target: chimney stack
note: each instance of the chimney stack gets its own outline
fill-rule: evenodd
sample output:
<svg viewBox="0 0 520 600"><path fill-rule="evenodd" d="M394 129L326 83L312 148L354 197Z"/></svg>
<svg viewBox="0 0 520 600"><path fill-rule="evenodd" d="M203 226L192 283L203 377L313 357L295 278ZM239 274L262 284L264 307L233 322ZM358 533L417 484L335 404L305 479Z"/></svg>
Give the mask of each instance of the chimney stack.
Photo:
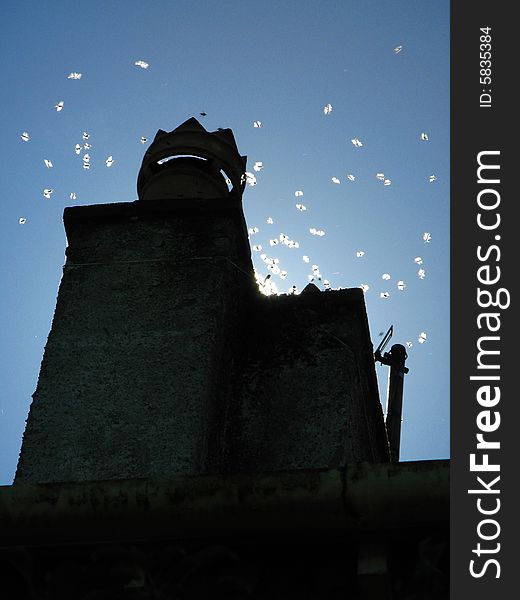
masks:
<svg viewBox="0 0 520 600"><path fill-rule="evenodd" d="M247 231L241 204L245 183L246 157L239 154L231 129L207 132L194 117L169 133L160 130L144 156L137 183L139 201L65 208L64 219L68 245L55 313L24 435L15 484L140 478L236 471L276 470L341 466L349 462L388 461L388 450L362 291L357 289L265 298L256 290Z"/></svg>

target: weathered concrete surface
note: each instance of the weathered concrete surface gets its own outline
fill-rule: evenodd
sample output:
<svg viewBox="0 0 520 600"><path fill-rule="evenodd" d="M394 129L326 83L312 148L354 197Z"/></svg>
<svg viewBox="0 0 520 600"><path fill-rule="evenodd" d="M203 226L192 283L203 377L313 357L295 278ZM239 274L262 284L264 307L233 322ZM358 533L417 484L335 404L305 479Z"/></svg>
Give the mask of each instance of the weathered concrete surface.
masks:
<svg viewBox="0 0 520 600"><path fill-rule="evenodd" d="M447 525L449 520L449 460L377 464L359 463L340 469L283 471L211 476L179 476L166 480L148 479L5 486L0 487L0 527L2 534L0 545L28 545L165 539L219 536L268 536L276 534L357 534L370 531L395 532L401 539L409 530Z"/></svg>
<svg viewBox="0 0 520 600"><path fill-rule="evenodd" d="M363 293L360 289L346 290L264 298L255 308L247 328L249 343L243 345L240 377L235 379L236 408L231 416L228 453L230 466L235 470L246 471L274 469L329 468L362 461L379 462L388 460L388 448L375 375L372 344L370 340Z"/></svg>
<svg viewBox="0 0 520 600"><path fill-rule="evenodd" d="M241 211L236 204L193 200L185 204L152 202L69 208L65 214L69 246L58 301L25 433L15 483L29 483L142 477L204 472L208 462L218 463L221 442L212 427L230 396L230 364L234 348L235 323L240 321L241 296L251 291L252 280L249 248Z"/></svg>
<svg viewBox="0 0 520 600"><path fill-rule="evenodd" d="M171 478L22 485L0 487L0 572L3 589L13 590L9 597L24 600L39 598L90 600L105 598L212 600L227 598L248 598L252 600L313 600L348 598L361 600L377 598L445 600L449 595L449 461L424 461L398 464L374 464L360 463L340 469Z"/></svg>
<svg viewBox="0 0 520 600"><path fill-rule="evenodd" d="M388 448L362 291L358 289L264 298L255 287L246 228L239 201L222 198L140 202L67 208L64 217L69 244L57 305L23 441L15 484L159 477L190 474L339 467L351 462L387 462Z"/></svg>

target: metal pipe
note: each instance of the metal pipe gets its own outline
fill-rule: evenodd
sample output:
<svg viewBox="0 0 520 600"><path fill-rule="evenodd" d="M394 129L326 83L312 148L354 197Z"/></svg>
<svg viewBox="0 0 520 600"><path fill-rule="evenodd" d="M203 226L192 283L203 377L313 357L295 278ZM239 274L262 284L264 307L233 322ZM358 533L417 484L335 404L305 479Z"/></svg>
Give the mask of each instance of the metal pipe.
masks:
<svg viewBox="0 0 520 600"><path fill-rule="evenodd" d="M409 371L405 366L407 354L403 345L399 344L395 344L385 356L390 367L389 375L386 413L386 428L390 451L390 462L398 462L400 454L400 444L402 417L403 391L404 389L404 375Z"/></svg>

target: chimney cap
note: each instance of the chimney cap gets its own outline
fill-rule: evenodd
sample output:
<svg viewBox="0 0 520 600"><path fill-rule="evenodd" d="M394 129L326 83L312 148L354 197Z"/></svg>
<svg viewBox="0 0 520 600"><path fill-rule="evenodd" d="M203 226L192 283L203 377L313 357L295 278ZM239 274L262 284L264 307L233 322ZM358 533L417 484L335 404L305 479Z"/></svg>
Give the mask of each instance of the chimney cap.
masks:
<svg viewBox="0 0 520 600"><path fill-rule="evenodd" d="M228 128L210 132L205 129L196 118L191 117L169 133L159 128L154 139L144 156L137 180L137 188L139 200L147 199L146 191L152 181L159 175L164 176L167 169L169 179L174 186L177 169L171 169L170 159L184 159L184 163L191 163L193 171L202 170L206 178L211 177L215 179L217 186L221 187L222 181L228 179L232 188L228 191L230 197L241 199L246 183L245 174L247 157L240 155L232 130Z"/></svg>

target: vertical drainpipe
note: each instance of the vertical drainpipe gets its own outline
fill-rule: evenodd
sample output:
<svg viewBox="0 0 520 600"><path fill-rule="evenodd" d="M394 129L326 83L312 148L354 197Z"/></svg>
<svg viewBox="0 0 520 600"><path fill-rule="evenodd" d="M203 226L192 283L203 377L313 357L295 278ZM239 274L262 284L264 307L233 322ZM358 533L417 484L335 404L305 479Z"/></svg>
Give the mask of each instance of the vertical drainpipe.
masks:
<svg viewBox="0 0 520 600"><path fill-rule="evenodd" d="M390 451L390 462L399 462L402 415L403 392L404 386L404 375L410 370L404 365L408 355L403 345L399 344L395 344L388 353L379 359L383 364L387 364L390 368L389 374L386 413L386 420L385 422Z"/></svg>

